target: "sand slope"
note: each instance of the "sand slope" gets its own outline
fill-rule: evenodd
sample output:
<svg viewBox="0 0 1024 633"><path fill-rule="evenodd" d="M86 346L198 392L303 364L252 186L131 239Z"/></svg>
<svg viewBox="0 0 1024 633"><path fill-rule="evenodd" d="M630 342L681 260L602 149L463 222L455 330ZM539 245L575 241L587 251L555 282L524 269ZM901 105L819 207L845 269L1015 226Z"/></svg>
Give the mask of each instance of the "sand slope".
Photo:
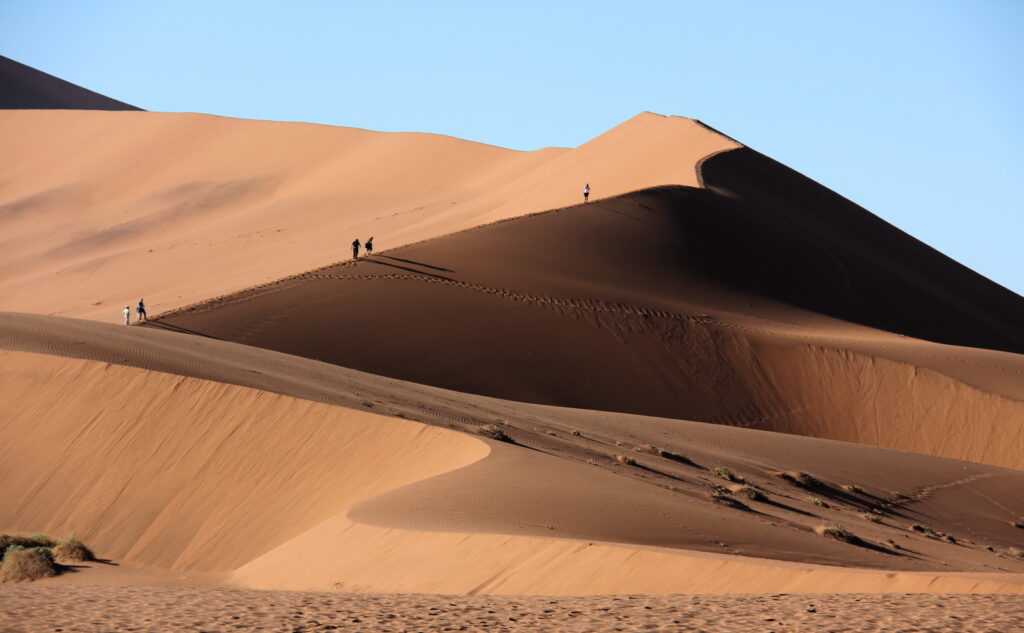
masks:
<svg viewBox="0 0 1024 633"><path fill-rule="evenodd" d="M575 203L587 181L599 198L661 183L697 184L696 163L704 156L738 144L690 120L644 113L578 148L518 152L437 135L385 133L319 125L241 120L194 114L151 113L0 111L0 140L6 149L0 159L0 309L88 317L116 323L124 306L145 298L152 311L163 311L349 257L351 240L375 237L378 249L411 243L495 220Z"/></svg>
<svg viewBox="0 0 1024 633"><path fill-rule="evenodd" d="M0 459L5 490L0 522L14 531L75 531L105 556L130 564L175 569L230 570L366 497L473 461L488 453L485 444L469 436L383 416L315 403L229 385L87 361L5 351L0 358L0 397L5 401Z"/></svg>
<svg viewBox="0 0 1024 633"><path fill-rule="evenodd" d="M94 92L25 65L6 57L0 56L0 109L51 109L74 110L139 110L141 109Z"/></svg>
<svg viewBox="0 0 1024 633"><path fill-rule="evenodd" d="M4 445L0 452L0 468L10 491L0 511L3 529L75 531L104 554L129 564L181 570L235 571L230 580L247 586L390 591L573 593L591 592L758 591L828 586L837 591L1018 591L1023 565L1007 554L1021 536L1011 523L1022 515L1020 472L826 441L697 423L525 405L412 385L263 350L167 332L35 316L2 315L0 345L11 350L0 355ZM223 383L248 383L373 410L414 413L431 424L469 430L498 421L519 446L452 433L410 422ZM750 502L748 512L712 503L707 493L724 483L706 470L724 464L769 494L771 503ZM859 547L818 537L811 529L834 521L849 526L871 546ZM808 470L826 484L803 491L771 476L784 469ZM766 561L764 557L905 571L893 574ZM944 542L907 530L914 521L957 536L958 544ZM648 444L657 444L686 459L652 455ZM874 525L857 517L873 507L883 519ZM636 467L617 462L615 454L635 455ZM885 539L898 539L902 549L885 552ZM827 510L811 504L812 495L828 499ZM863 489L853 494L840 486L851 481ZM968 576L947 576L946 570L970 571ZM712 551L702 557L679 548ZM79 359L92 356L118 364Z"/></svg>
<svg viewBox="0 0 1024 633"><path fill-rule="evenodd" d="M1024 300L983 280L972 286L974 274L903 235L892 239L918 248L889 248L894 273L875 280L881 237L891 228L867 213L836 223L853 227L846 233L831 228L833 238L793 239L785 228L758 219L761 212L700 189L658 188L502 222L313 271L158 317L151 324L285 352L414 382L519 401L703 421L856 442L1024 469L1024 355L927 342L829 317L831 311L858 321L857 305L916 329L918 324L936 339L981 341L1015 350L1020 329L1013 319ZM745 251L747 223L774 225L778 240L766 228L759 233L808 273L779 270L777 278L755 273L734 278L712 264L732 259L751 271L771 270L759 251ZM941 291L917 279L930 266L953 270ZM784 301L799 290L810 302L804 308ZM832 266L840 247L848 263ZM870 226L867 238L854 230ZM800 290L809 283L822 291Z"/></svg>

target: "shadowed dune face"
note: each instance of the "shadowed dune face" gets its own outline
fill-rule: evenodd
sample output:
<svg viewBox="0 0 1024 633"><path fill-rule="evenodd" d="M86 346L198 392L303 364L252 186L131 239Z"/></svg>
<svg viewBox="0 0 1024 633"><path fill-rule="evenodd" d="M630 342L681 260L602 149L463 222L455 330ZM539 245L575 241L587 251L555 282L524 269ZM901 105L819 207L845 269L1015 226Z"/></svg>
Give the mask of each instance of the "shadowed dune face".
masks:
<svg viewBox="0 0 1024 633"><path fill-rule="evenodd" d="M748 148L718 153L701 163L702 180L711 197L722 196L714 214L685 215L691 222L687 229L691 234L724 236L726 240L697 242L690 260L694 268L744 290L847 321L943 343L1024 353L1024 299L938 252L863 209L783 165Z"/></svg>
<svg viewBox="0 0 1024 633"><path fill-rule="evenodd" d="M0 109L53 109L76 110L141 110L136 107L105 96L53 76L20 63L6 57L0 56Z"/></svg>
<svg viewBox="0 0 1024 633"><path fill-rule="evenodd" d="M827 441L676 420L528 405L423 387L234 344L152 330L36 316L0 314L0 345L115 360L116 364L17 351L0 351L0 402L8 403L0 420L0 465L6 484L0 522L6 531L76 532L103 555L128 564L179 570L235 571L220 581L267 588L494 593L676 592L804 590L1021 591L1020 563L1005 554L1020 531L1011 522L1021 514L1021 472ZM367 412L393 408L416 411L425 422L465 430L499 422L515 443L498 443ZM726 467L767 496L759 501L737 494L744 507L716 504L708 494L732 484L713 473L713 467ZM227 384L223 381L257 384L286 393L313 389L323 402L362 402L362 412ZM821 537L812 529L840 521L863 541L858 546ZM813 472L816 481L798 486L774 475L788 470ZM914 521L955 536L955 543L908 530ZM806 565L810 562L890 570L885 573ZM878 513L876 523L859 518L870 509ZM948 570L971 572L976 576L946 576ZM813 504L812 495L828 500L828 508ZM997 568L1011 573L982 580Z"/></svg>
<svg viewBox="0 0 1024 633"><path fill-rule="evenodd" d="M644 113L579 147L519 152L438 135L379 132L308 124L239 120L190 113L0 111L0 284L0 309L81 317L117 322L122 308L144 296L151 311L164 311L348 258L352 240L375 236L378 249L413 243L493 221L576 203L586 182L593 186L592 200L662 183L697 185L696 163L703 157L738 144L688 119Z"/></svg>
<svg viewBox="0 0 1024 633"><path fill-rule="evenodd" d="M807 309L857 316L861 305L905 323L927 323L937 338L958 339L966 318L975 337L1012 346L1012 324L996 315L976 315L971 303L1000 302L1012 307L1020 298L966 281L925 303L899 289L933 258L955 267L927 248L884 284L875 280L871 252L860 248L860 236L792 237L791 222L712 192L677 187L647 190L607 200L503 222L311 272L160 317L150 324L289 353L413 382L526 402L688 419L878 445L1018 468L1024 467L1015 445L1024 440L1024 356L997 351L973 350L916 340L839 321ZM790 293L805 293L807 306L799 307L783 302ZM877 218L854 216L847 224L863 223L880 231ZM848 266L834 264L838 249L851 253ZM978 441L977 437L1003 437L1005 442ZM881 286L877 302L869 291ZM759 237L764 245L747 249Z"/></svg>

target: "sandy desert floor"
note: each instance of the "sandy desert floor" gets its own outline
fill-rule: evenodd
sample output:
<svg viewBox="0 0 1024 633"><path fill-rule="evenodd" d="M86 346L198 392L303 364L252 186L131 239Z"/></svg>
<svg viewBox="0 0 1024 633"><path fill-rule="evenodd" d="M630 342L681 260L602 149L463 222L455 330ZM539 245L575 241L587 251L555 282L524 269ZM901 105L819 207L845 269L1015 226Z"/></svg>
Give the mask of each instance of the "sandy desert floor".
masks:
<svg viewBox="0 0 1024 633"><path fill-rule="evenodd" d="M2 532L76 534L103 560L36 583L0 585L0 630L7 631L976 631L1024 631L1024 301L812 181L694 120L644 113L578 147L517 152L446 137L140 111L7 110L0 117L0 525ZM144 296L152 319L142 327L120 325L122 308ZM37 89L74 101L76 88L19 71ZM379 248L371 257L349 260L347 243L373 234ZM576 182L594 185L592 201L581 205Z"/></svg>
<svg viewBox="0 0 1024 633"><path fill-rule="evenodd" d="M59 632L64 633L99 633L113 630L146 633L181 631L219 633L259 631L287 633L334 631L375 631L383 633L409 633L421 631L544 631L587 632L600 631L647 632L829 632L894 633L898 632L1007 633L1024 630L1024 616L1018 596L945 594L841 594L693 596L679 595L656 596L644 595L561 597L394 594L359 595L330 593L159 587L18 587L3 587L0 627L11 633Z"/></svg>

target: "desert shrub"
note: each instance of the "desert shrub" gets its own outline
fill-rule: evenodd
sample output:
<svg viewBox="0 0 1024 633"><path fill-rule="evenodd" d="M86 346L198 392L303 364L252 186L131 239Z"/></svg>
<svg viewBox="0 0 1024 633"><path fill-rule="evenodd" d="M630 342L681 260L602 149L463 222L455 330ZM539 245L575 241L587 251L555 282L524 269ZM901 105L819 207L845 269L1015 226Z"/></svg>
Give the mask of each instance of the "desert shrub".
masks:
<svg viewBox="0 0 1024 633"><path fill-rule="evenodd" d="M820 498L816 497L812 497L811 502L815 505L826 509L830 507L829 504Z"/></svg>
<svg viewBox="0 0 1024 633"><path fill-rule="evenodd" d="M500 428L495 425L485 425L477 429L478 433L497 441L508 442L512 442L511 438Z"/></svg>
<svg viewBox="0 0 1024 633"><path fill-rule="evenodd" d="M47 535L39 533L39 534L30 535L27 538L33 541L37 546L49 548L56 544L56 541Z"/></svg>
<svg viewBox="0 0 1024 633"><path fill-rule="evenodd" d="M948 534L944 534L943 539L948 542L953 544L957 544L957 539L953 536Z"/></svg>
<svg viewBox="0 0 1024 633"><path fill-rule="evenodd" d="M25 550L27 548L23 545L19 544L13 544L6 547L3 552L3 559L6 559L8 555L12 554L16 552Z"/></svg>
<svg viewBox="0 0 1024 633"><path fill-rule="evenodd" d="M718 504L742 510L749 510L750 508L739 500L732 497L729 492L723 489L716 489L711 491L710 496L712 502Z"/></svg>
<svg viewBox="0 0 1024 633"><path fill-rule="evenodd" d="M855 484L846 484L842 486L844 490L851 493L858 494L863 493L863 489L859 486Z"/></svg>
<svg viewBox="0 0 1024 633"><path fill-rule="evenodd" d="M745 496L752 501L756 501L763 502L767 501L767 496L759 489L751 485L742 485L729 488L733 493Z"/></svg>
<svg viewBox="0 0 1024 633"><path fill-rule="evenodd" d="M56 569L51 555L48 549L41 547L20 549L6 554L0 568L0 582L19 582L32 581L42 578L56 575Z"/></svg>
<svg viewBox="0 0 1024 633"><path fill-rule="evenodd" d="M617 462L625 464L631 466L636 466L638 462L634 458L626 456L620 455L615 455L614 457Z"/></svg>
<svg viewBox="0 0 1024 633"><path fill-rule="evenodd" d="M1015 522L1012 522L1013 527L1020 529L1024 529L1024 522L1017 521L1013 521Z"/></svg>
<svg viewBox="0 0 1024 633"><path fill-rule="evenodd" d="M805 472L789 471L784 472L780 472L773 474L777 477L794 485L806 487L816 487L821 485L821 482L812 476Z"/></svg>
<svg viewBox="0 0 1024 633"><path fill-rule="evenodd" d="M820 527L818 533L825 537L853 544L857 544L861 542L860 538L855 535L838 524Z"/></svg>
<svg viewBox="0 0 1024 633"><path fill-rule="evenodd" d="M737 482L741 482L745 480L742 477L735 474L728 468L724 466L717 466L710 471L717 476L728 481Z"/></svg>
<svg viewBox="0 0 1024 633"><path fill-rule="evenodd" d="M918 524L914 524L911 526L911 530L925 535L930 538L934 538L938 539L939 535L934 529L927 525Z"/></svg>
<svg viewBox="0 0 1024 633"><path fill-rule="evenodd" d="M44 535L39 535L29 536L2 534L0 537L0 551L5 551L10 545L18 545L24 548L28 548L40 546L46 546L47 541L52 544L52 540L48 537ZM43 542L38 539L42 538Z"/></svg>
<svg viewBox="0 0 1024 633"><path fill-rule="evenodd" d="M876 523L881 523L881 517L877 514L870 512L865 512L860 515L863 519Z"/></svg>
<svg viewBox="0 0 1024 633"><path fill-rule="evenodd" d="M56 562L66 564L94 560L94 555L88 548L74 537L74 535L71 535L56 544L51 550L54 558Z"/></svg>

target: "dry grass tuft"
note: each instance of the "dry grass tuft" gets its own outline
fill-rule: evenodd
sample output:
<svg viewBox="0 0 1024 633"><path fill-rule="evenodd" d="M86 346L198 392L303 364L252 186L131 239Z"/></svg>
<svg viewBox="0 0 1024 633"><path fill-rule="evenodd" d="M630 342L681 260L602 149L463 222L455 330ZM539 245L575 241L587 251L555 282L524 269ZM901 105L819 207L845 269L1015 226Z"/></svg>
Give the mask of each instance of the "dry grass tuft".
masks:
<svg viewBox="0 0 1024 633"><path fill-rule="evenodd" d="M830 508L829 504L820 498L816 497L813 497L809 500L815 505L826 509Z"/></svg>
<svg viewBox="0 0 1024 633"><path fill-rule="evenodd" d="M861 494L864 492L862 488L855 484L845 484L841 487L846 491L855 494Z"/></svg>
<svg viewBox="0 0 1024 633"><path fill-rule="evenodd" d="M500 428L496 425L485 425L478 428L477 432L482 435L498 441L513 443L512 439Z"/></svg>
<svg viewBox="0 0 1024 633"><path fill-rule="evenodd" d="M731 493L745 496L752 501L765 502L768 500L767 495L754 486L746 484L741 485L735 485L728 488Z"/></svg>
<svg viewBox="0 0 1024 633"><path fill-rule="evenodd" d="M50 551L43 547L36 547L28 549L15 549L21 546L14 545L9 547L0 566L0 582L20 582L31 581L56 575L57 572Z"/></svg>
<svg viewBox="0 0 1024 633"><path fill-rule="evenodd" d="M728 468L724 466L719 466L711 469L711 473L725 480L733 482L742 482L744 481L743 477L735 474Z"/></svg>
<svg viewBox="0 0 1024 633"><path fill-rule="evenodd" d="M805 472L799 471L786 471L773 474L779 478L792 484L805 487L816 487L821 486L821 482L812 476Z"/></svg>
<svg viewBox="0 0 1024 633"><path fill-rule="evenodd" d="M910 529L915 532L921 533L930 538L934 538L936 539L940 538L940 534L935 531L934 529L927 525L917 524L913 524Z"/></svg>
<svg viewBox="0 0 1024 633"><path fill-rule="evenodd" d="M870 512L865 512L860 515L862 519L875 523L880 523L882 519L880 515Z"/></svg>
<svg viewBox="0 0 1024 633"><path fill-rule="evenodd" d="M744 510L751 510L748 506L737 499L733 498L725 489L716 489L710 492L710 497L713 503L723 505L737 509Z"/></svg>
<svg viewBox="0 0 1024 633"><path fill-rule="evenodd" d="M861 539L838 524L832 525L819 527L816 532L822 536L852 544L861 544Z"/></svg>
<svg viewBox="0 0 1024 633"><path fill-rule="evenodd" d="M4 534L0 534L0 552L4 552L10 545L16 545L23 548L42 547L50 547L56 543L48 536L43 534L39 534L28 536Z"/></svg>
<svg viewBox="0 0 1024 633"><path fill-rule="evenodd" d="M638 462L634 458L626 456L620 455L615 455L614 458L617 462L627 465L632 466L636 466Z"/></svg>
<svg viewBox="0 0 1024 633"><path fill-rule="evenodd" d="M94 560L94 554L72 535L67 538L57 543L51 550L55 561L59 563L66 564Z"/></svg>

